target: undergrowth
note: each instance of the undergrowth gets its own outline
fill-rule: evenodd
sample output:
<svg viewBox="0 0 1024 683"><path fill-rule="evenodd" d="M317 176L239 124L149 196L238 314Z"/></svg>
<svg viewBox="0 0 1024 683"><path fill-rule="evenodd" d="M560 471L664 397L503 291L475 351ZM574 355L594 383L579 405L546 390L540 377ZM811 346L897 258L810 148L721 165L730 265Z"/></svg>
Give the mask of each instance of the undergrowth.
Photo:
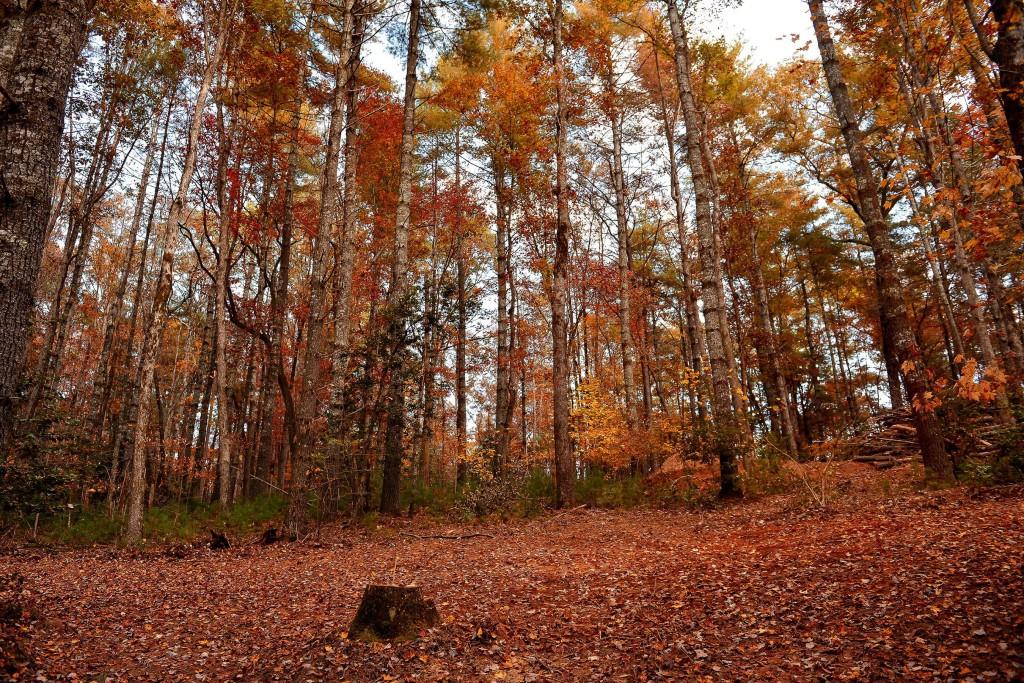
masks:
<svg viewBox="0 0 1024 683"><path fill-rule="evenodd" d="M260 531L268 522L282 515L287 506L287 498L275 495L265 495L239 502L226 511L215 503L190 502L172 503L149 509L144 518L144 538L149 542L181 542L194 540L211 528L236 536ZM51 516L39 522L37 541L76 546L117 543L125 526L121 516L111 517L106 508L97 506L89 509L69 507L66 512Z"/></svg>

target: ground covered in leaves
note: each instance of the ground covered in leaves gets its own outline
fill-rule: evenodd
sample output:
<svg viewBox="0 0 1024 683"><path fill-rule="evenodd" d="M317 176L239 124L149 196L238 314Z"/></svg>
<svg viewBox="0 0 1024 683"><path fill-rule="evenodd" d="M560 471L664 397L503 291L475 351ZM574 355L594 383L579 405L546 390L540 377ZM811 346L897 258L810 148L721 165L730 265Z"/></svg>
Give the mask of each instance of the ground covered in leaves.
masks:
<svg viewBox="0 0 1024 683"><path fill-rule="evenodd" d="M173 680L529 681L782 680L1015 680L1024 675L1024 499L1022 487L917 493L861 466L840 474L840 498L828 511L807 504L799 494L780 495L701 512L575 510L507 524L451 526L404 520L373 531L334 529L315 543L180 552L54 551L23 549L0 556L0 565L25 575L24 596L32 603L34 617L28 628L41 679L158 681ZM437 603L442 622L408 643L365 643L348 640L347 627L367 583L417 584ZM425 537L489 533L460 539Z"/></svg>

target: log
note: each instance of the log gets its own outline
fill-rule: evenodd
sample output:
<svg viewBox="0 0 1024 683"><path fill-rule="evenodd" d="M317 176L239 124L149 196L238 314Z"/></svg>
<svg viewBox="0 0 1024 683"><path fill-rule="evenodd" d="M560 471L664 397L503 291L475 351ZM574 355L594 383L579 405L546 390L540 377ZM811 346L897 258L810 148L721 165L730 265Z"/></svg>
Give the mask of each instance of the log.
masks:
<svg viewBox="0 0 1024 683"><path fill-rule="evenodd" d="M902 458L897 458L887 462L879 462L873 463L875 469L882 470L890 469L899 465L910 463L918 461L918 457L906 457Z"/></svg>
<svg viewBox="0 0 1024 683"><path fill-rule="evenodd" d="M433 601L424 598L419 587L405 586L369 585L365 590L357 612L349 628L350 638L367 641L390 640L407 640L415 638L421 630L436 625L439 620L439 615Z"/></svg>
<svg viewBox="0 0 1024 683"><path fill-rule="evenodd" d="M413 538L420 540L429 540L433 539L446 540L465 540L480 537L495 538L494 534L482 533L480 532L464 534L448 534L426 535L422 535L406 532L400 532L400 535Z"/></svg>

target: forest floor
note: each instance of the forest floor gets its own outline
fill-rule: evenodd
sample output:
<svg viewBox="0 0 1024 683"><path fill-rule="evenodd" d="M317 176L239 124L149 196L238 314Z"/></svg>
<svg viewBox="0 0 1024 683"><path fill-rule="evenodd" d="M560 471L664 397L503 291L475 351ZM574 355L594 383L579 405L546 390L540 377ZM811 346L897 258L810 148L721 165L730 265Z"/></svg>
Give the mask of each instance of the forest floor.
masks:
<svg viewBox="0 0 1024 683"><path fill-rule="evenodd" d="M1020 680L1024 675L1024 487L916 492L909 465L881 474L867 466L844 463L837 475L839 498L827 511L811 505L798 493L769 496L701 512L575 510L509 523L450 525L419 520L399 520L374 530L333 528L316 543L269 546L243 545L224 551L195 550L188 553L19 549L0 556L0 567L22 573L37 617L29 629L42 680L218 681L307 680L393 681L920 680ZM409 643L350 642L345 630L368 583L417 584L438 605L442 622ZM474 533L491 535L452 540L412 536Z"/></svg>

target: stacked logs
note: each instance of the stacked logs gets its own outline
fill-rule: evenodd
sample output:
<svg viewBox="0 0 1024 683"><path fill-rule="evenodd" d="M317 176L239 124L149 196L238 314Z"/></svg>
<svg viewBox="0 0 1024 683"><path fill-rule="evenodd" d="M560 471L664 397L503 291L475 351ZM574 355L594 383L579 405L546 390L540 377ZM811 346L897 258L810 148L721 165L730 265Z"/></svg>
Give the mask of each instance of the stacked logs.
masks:
<svg viewBox="0 0 1024 683"><path fill-rule="evenodd" d="M917 439L917 434L910 411L905 409L883 413L870 418L868 428L862 435L843 441L841 453L853 461L871 464L877 469L888 469L901 464L920 461L921 455ZM1006 427L1000 424L992 414L983 413L972 417L955 433L947 433L947 448L954 458L976 457L982 459L991 457L997 454L999 437Z"/></svg>

